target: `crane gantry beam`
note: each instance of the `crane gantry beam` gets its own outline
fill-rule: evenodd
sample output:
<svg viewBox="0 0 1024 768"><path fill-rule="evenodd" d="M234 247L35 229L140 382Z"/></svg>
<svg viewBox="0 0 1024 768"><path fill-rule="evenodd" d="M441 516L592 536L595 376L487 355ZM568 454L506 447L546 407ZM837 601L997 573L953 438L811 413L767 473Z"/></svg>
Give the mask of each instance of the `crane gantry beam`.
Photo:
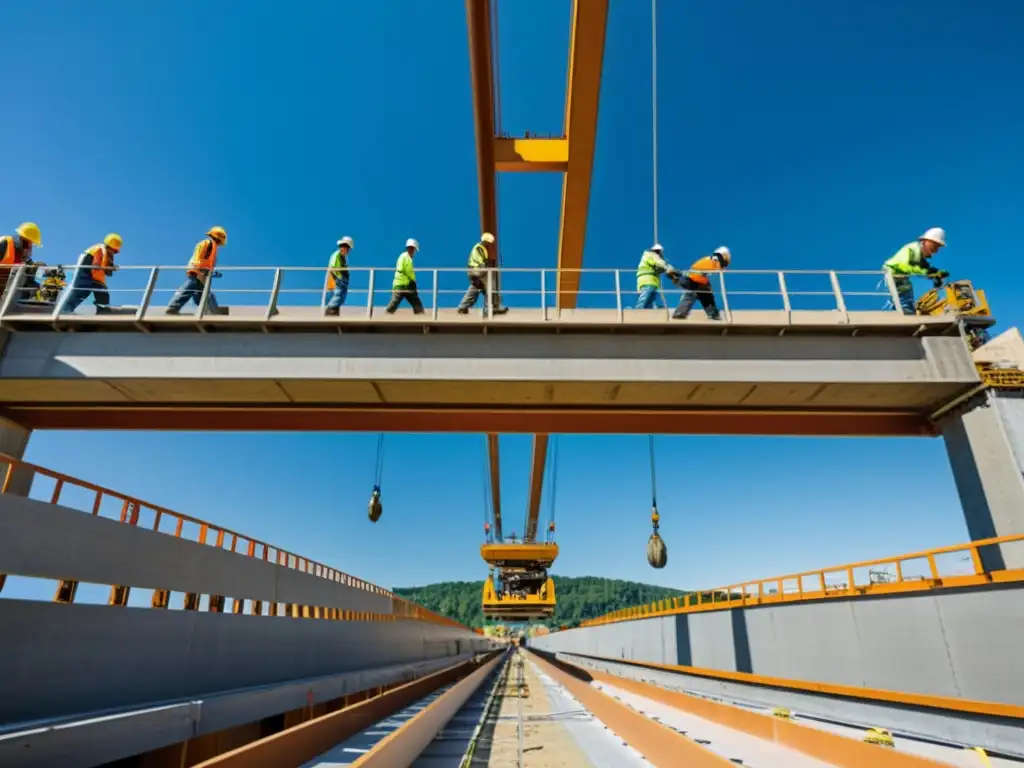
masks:
<svg viewBox="0 0 1024 768"><path fill-rule="evenodd" d="M529 498L525 528L524 541L533 542L536 538L542 495L542 491L549 439L549 435L545 434L534 434L533 454L531 466Z"/></svg>
<svg viewBox="0 0 1024 768"><path fill-rule="evenodd" d="M564 173L558 245L556 296L556 308L576 308L579 289L589 207L609 0L573 0L572 6L563 136L559 138L511 137L497 136L495 124L495 101L490 0L466 0L474 113L481 226L483 230L497 234L496 172L559 172ZM528 510L534 534L540 505L548 435L535 435ZM488 446L496 535L500 534L500 494L498 484L498 437L489 435ZM490 256L498 263L498 239Z"/></svg>

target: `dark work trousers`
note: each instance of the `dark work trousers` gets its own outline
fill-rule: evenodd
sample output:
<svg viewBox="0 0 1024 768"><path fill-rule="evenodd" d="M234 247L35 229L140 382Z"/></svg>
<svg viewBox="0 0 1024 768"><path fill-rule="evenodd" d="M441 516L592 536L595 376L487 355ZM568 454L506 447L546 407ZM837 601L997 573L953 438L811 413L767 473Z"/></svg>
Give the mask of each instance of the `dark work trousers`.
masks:
<svg viewBox="0 0 1024 768"><path fill-rule="evenodd" d="M674 319L685 319L690 312L695 301L699 301L708 318L714 320L720 319L720 314L716 302L713 290L709 283L701 283L686 277L678 283L684 289L684 293L678 305L673 314Z"/></svg>
<svg viewBox="0 0 1024 768"><path fill-rule="evenodd" d="M96 280L87 272L80 271L72 283L72 289L63 307L62 311L66 313L73 313L87 298L91 293L94 297L94 302L97 308L107 308L110 303L110 296L106 285Z"/></svg>
<svg viewBox="0 0 1024 768"><path fill-rule="evenodd" d="M386 308L387 314L394 314L403 300L407 301L413 310L414 314L424 314L424 308L418 294L418 290L414 284L404 289L397 289L393 290L391 299Z"/></svg>
<svg viewBox="0 0 1024 768"><path fill-rule="evenodd" d="M465 314L471 308L475 306L477 301L481 294L486 294L487 286L485 277L471 273L469 273L468 277L470 285L458 307L458 311Z"/></svg>

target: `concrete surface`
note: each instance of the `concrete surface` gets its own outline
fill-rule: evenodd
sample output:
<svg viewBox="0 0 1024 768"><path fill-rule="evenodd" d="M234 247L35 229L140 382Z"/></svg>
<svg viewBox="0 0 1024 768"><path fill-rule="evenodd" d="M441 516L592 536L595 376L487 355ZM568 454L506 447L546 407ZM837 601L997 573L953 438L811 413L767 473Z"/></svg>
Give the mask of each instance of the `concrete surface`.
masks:
<svg viewBox="0 0 1024 768"><path fill-rule="evenodd" d="M942 419L940 425L970 535L973 540L1024 533L1024 394L989 390L977 395ZM986 547L981 553L985 569L1024 568L1024 542L1015 542L997 547Z"/></svg>
<svg viewBox="0 0 1024 768"><path fill-rule="evenodd" d="M864 731L869 727L888 728L898 740L903 737L936 741L949 745L982 746L991 751L1024 759L1024 723L1019 719L976 716L939 710L890 705L882 702L840 698L822 694L801 692L788 689L774 689L742 683L644 668L622 662L572 654L557 654L560 659L582 666L692 694L729 702L746 701L763 708L785 707L802 719L815 718L833 722L862 724Z"/></svg>
<svg viewBox="0 0 1024 768"><path fill-rule="evenodd" d="M949 589L880 597L843 598L677 615L570 630L531 638L531 646L541 650L755 674L763 676L1024 705L1024 666L1020 662L1021 639L1024 635L1024 584L1009 584L967 589ZM665 641L659 649L650 638L675 633L675 642Z"/></svg>
<svg viewBox="0 0 1024 768"><path fill-rule="evenodd" d="M198 696L239 688L278 683L390 665L452 657L489 648L490 641L469 631L417 621L383 622L337 621L209 613L192 611L0 600L0 631L4 652L0 657L0 675L6 695L0 698L0 724L107 709L140 706L153 702Z"/></svg>
<svg viewBox="0 0 1024 768"><path fill-rule="evenodd" d="M346 673L220 693L198 699L182 700L132 710L91 714L80 718L50 720L0 728L0 765L24 768L86 768L130 756L307 706L310 700L316 704L361 691L424 676L469 659L472 653L454 657L367 669Z"/></svg>
<svg viewBox="0 0 1024 768"><path fill-rule="evenodd" d="M392 604L390 596L371 592L243 554L99 517L66 507L5 494L0 496L0 573L59 579L73 579L88 583L210 594L270 602L337 608L391 614Z"/></svg>
<svg viewBox="0 0 1024 768"><path fill-rule="evenodd" d="M960 337L860 336L846 339L824 334L699 336L695 335L587 333L536 334L519 329L510 333L474 334L371 333L318 334L168 333L151 334L43 333L14 334L0 361L0 400L12 406L36 404L166 404L179 407L195 404L282 405L320 403L470 406L546 406L782 408L791 407L928 411L973 388L979 380L969 353Z"/></svg>
<svg viewBox="0 0 1024 768"><path fill-rule="evenodd" d="M5 454L16 459L22 459L32 431L0 416L0 454ZM12 495L25 496L30 495L33 478L33 472L23 467L16 467L6 492ZM3 483L11 465L0 457L0 483Z"/></svg>

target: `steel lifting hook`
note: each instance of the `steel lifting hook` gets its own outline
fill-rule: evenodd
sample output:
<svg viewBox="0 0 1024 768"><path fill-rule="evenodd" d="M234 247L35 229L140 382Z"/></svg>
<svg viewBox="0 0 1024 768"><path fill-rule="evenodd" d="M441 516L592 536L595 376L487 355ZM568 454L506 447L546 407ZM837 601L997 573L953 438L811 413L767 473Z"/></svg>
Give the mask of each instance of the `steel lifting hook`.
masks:
<svg viewBox="0 0 1024 768"><path fill-rule="evenodd" d="M382 513L381 492L379 486L375 485L372 490L368 505L368 515L371 522L377 522Z"/></svg>

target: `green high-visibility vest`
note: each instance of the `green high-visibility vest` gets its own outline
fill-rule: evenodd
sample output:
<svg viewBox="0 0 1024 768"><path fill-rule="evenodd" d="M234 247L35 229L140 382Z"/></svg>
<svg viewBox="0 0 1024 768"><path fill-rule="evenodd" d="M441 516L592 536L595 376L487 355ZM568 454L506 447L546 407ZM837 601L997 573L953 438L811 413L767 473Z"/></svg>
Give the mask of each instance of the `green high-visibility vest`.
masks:
<svg viewBox="0 0 1024 768"><path fill-rule="evenodd" d="M407 252L403 252L397 259L396 268L392 285L392 289L396 291L405 289L416 280L412 257Z"/></svg>
<svg viewBox="0 0 1024 768"><path fill-rule="evenodd" d="M658 265L662 260L655 251L645 251L640 261L636 272L637 282L637 290L639 291L646 287L661 288L661 282L660 275L664 270Z"/></svg>
<svg viewBox="0 0 1024 768"><path fill-rule="evenodd" d="M904 246L895 254L886 261L883 266L897 275L915 275L924 276L929 272L923 265L925 258L921 250L920 242L913 242Z"/></svg>
<svg viewBox="0 0 1024 768"><path fill-rule="evenodd" d="M482 269L486 268L488 260L488 256L486 248L483 243L478 243L473 248L470 253L468 260L468 265L470 269Z"/></svg>

